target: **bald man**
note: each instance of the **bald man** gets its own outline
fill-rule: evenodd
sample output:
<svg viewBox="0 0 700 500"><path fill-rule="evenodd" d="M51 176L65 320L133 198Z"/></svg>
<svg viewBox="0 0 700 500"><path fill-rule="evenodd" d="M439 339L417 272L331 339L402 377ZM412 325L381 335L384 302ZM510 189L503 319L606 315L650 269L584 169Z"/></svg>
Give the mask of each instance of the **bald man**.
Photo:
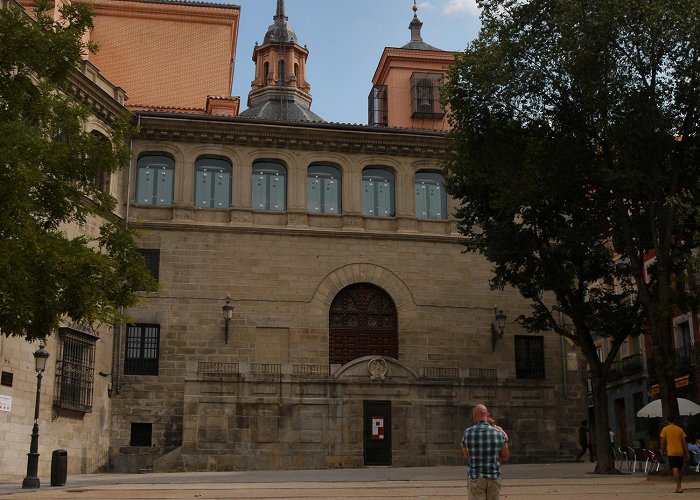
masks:
<svg viewBox="0 0 700 500"><path fill-rule="evenodd" d="M466 429L463 434L461 452L468 461L469 474L468 485L469 500L499 500L501 485L501 478L500 463L509 459L510 455L506 435L498 429L488 424L489 412L485 405L477 404L472 411L472 417L475 425Z"/></svg>

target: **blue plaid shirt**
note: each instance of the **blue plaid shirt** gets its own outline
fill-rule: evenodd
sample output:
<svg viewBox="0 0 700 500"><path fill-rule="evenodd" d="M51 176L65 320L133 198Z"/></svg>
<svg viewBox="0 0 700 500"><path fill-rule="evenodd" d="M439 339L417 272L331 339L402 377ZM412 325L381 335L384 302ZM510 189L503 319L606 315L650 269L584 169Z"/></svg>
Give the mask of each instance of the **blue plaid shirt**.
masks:
<svg viewBox="0 0 700 500"><path fill-rule="evenodd" d="M493 427L487 421L482 421L471 427L467 428L464 432L462 439L462 446L468 449L469 455L468 465L470 478L475 479L482 477L490 479L497 479L501 474L500 470L499 453L505 443L505 437L501 431Z"/></svg>

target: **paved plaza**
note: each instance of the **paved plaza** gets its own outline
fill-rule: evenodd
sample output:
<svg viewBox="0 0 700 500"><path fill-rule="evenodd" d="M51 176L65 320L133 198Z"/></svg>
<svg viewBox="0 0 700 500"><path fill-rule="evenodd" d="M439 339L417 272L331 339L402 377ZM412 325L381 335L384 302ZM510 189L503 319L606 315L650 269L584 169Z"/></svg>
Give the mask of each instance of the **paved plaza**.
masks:
<svg viewBox="0 0 700 500"><path fill-rule="evenodd" d="M254 471L125 475L127 474L95 474L70 476L64 487L50 487L50 477L41 478L43 485L39 490L21 490L21 480L0 483L0 499L100 500L117 499L293 499L463 499L467 497L465 477L466 467L388 468L287 471ZM559 463L549 464L505 465L504 470L504 484L501 499L564 499L569 500L588 499L631 499L700 498L700 474L692 471L684 484L684 497L674 494L675 485L670 477L656 477L648 479L642 474L629 472L616 476L602 476L591 474L592 465L588 463Z"/></svg>

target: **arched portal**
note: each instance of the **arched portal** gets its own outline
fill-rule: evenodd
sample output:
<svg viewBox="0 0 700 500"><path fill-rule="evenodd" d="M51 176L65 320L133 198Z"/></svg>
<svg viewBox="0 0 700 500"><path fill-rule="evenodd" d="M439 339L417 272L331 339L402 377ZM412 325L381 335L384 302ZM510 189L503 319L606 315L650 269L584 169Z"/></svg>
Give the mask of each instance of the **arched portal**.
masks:
<svg viewBox="0 0 700 500"><path fill-rule="evenodd" d="M398 325L396 307L392 299L383 289L369 283L356 283L343 288L332 301L329 313L329 363L344 364L359 357L371 355L387 356L398 359Z"/></svg>

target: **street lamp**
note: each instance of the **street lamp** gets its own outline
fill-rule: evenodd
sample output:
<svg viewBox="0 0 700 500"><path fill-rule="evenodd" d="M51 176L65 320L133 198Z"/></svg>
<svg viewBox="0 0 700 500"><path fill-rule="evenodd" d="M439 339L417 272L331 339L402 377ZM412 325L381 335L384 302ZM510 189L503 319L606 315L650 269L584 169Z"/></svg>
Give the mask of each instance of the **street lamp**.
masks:
<svg viewBox="0 0 700 500"><path fill-rule="evenodd" d="M234 307L231 303L231 298L229 294L226 299L226 303L222 307L223 315L225 323L225 342L227 345L228 341L229 329L229 324L231 320Z"/></svg>
<svg viewBox="0 0 700 500"><path fill-rule="evenodd" d="M39 437L38 428L40 400L40 394L42 375L46 367L47 360L50 354L45 349L42 343L38 350L33 353L35 360L35 369L37 373L37 380L36 397L34 417L34 423L32 431L30 449L27 462L27 474L22 483L22 488L28 489L29 488L35 489L40 487L40 481L37 475L39 458L38 447L38 439Z"/></svg>
<svg viewBox="0 0 700 500"><path fill-rule="evenodd" d="M492 351L495 352L495 346L497 341L503 338L505 328L505 324L507 317L505 313L501 310L496 307L494 308L495 320L491 324L491 329Z"/></svg>

